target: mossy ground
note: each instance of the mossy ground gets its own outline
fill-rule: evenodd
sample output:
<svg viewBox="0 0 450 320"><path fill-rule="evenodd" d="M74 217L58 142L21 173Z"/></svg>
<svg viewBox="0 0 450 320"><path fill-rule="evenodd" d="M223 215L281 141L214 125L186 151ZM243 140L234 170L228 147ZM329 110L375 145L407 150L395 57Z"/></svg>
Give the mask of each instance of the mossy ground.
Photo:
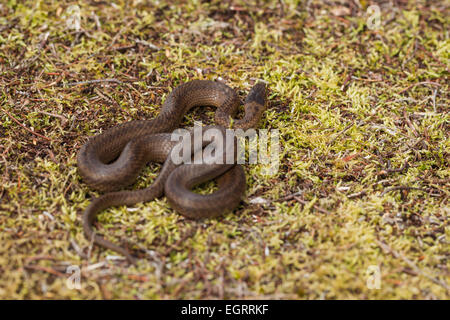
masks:
<svg viewBox="0 0 450 320"><path fill-rule="evenodd" d="M313 1L175 1L72 1L1 1L0 7L0 298L57 299L61 298L190 299L218 298L353 299L449 299L449 115L449 1L404 0L376 1L381 9L381 26L373 31L368 26L367 7L376 2L351 0ZM95 193L81 181L76 168L76 153L87 138L126 120L154 118L168 93L179 84L192 79L220 79L245 95L258 78L268 82L270 102L260 128L280 129L282 150L279 173L271 178L261 174L262 165L246 165L248 185L246 199L236 211L221 218L198 222L188 221L171 209L164 198L129 208L113 208L99 215L98 231L116 241L129 241L149 251L136 267L114 257L115 253L93 246L83 236L80 216ZM66 267L73 265L81 267L81 289L68 289ZM68 6L75 4L80 8L81 22L79 31L67 27ZM366 285L372 265L381 270L381 289L370 289ZM148 167L134 188L147 186L158 173L159 166ZM258 197L273 201L268 204L253 204L249 201ZM204 108L187 117L185 124L202 115ZM109 82L84 82L97 79L116 79Z"/></svg>

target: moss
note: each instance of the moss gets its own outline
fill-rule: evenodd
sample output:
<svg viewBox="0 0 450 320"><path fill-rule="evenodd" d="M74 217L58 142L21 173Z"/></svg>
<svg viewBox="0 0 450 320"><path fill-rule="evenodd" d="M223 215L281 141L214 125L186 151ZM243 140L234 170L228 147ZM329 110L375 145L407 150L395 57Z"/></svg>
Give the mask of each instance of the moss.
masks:
<svg viewBox="0 0 450 320"><path fill-rule="evenodd" d="M343 1L283 1L141 2L115 1L115 6L99 2L80 2L80 31L67 26L67 5L54 1L13 1L0 5L0 255L0 297L16 299L102 298L195 299L217 298L366 299L449 299L448 220L449 175L448 76L449 70L448 7L423 1L378 2L383 13L379 30L368 29L366 10L371 1L347 2L348 12L336 9ZM111 252L92 246L83 236L80 215L95 195L83 182L76 171L76 153L87 138L126 120L154 118L168 93L177 85L192 79L220 79L245 95L258 78L268 82L270 105L260 126L280 130L280 171L271 177L262 173L264 165L246 165L248 186L246 199L236 211L217 219L196 222L185 219L172 210L164 198L131 207L110 208L99 216L98 231L116 242L128 242L145 256L135 268ZM66 269L72 264L81 267L81 290L68 289ZM160 165L149 165L133 188L143 188L157 176ZM373 265L381 271L381 288L373 291L366 286ZM212 111L201 109L186 116L185 124L211 117ZM110 78L117 82L81 83L89 80ZM198 192L208 192L216 186L211 182ZM256 204L255 197L266 200Z"/></svg>

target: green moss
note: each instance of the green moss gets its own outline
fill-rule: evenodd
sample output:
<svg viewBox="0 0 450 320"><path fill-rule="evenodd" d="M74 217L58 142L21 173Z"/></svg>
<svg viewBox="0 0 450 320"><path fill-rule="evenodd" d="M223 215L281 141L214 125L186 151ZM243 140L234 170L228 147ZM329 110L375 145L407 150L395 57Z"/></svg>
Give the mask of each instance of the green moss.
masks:
<svg viewBox="0 0 450 320"><path fill-rule="evenodd" d="M371 2L363 0L352 16L335 16L338 3L318 1L233 1L233 5L219 1L158 3L115 1L116 5L91 2L80 3L81 32L67 28L66 6L56 1L12 1L0 6L0 289L0 298L60 299L136 298L159 299L207 298L376 299L448 299L449 179L448 80L450 43L447 32L450 23L443 6L420 0L401 4L381 4L382 17L380 30L368 30L365 9ZM192 79L220 79L244 95L258 78L268 82L270 103L260 127L280 130L280 171L272 176L263 175L264 164L246 165L247 196L235 212L216 219L195 222L185 219L172 210L164 198L131 207L110 208L99 215L98 231L114 241L139 249L143 257L135 268L112 252L91 245L83 236L80 216L95 195L81 180L76 169L76 153L87 138L124 121L154 118L168 93L179 84ZM82 268L81 290L68 289L66 269L71 265ZM158 174L160 165L149 165L139 178L134 188L145 188ZM381 271L381 288L373 291L366 286L373 265ZM78 82L113 77L121 82L73 85ZM201 118L204 109L187 115L185 125ZM204 194L216 188L214 183L208 183L196 190ZM265 204L251 203L257 196L266 200ZM209 108L205 115L210 118L213 113Z"/></svg>

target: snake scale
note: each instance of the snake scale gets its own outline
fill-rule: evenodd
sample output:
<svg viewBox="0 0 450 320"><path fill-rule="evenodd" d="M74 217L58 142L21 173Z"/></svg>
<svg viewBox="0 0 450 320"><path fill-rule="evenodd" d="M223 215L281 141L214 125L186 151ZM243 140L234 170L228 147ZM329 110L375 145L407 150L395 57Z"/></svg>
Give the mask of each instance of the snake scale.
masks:
<svg viewBox="0 0 450 320"><path fill-rule="evenodd" d="M234 129L247 129L256 127L265 109L266 101L266 88L264 83L259 82L251 90L244 103L245 114L242 119L233 119L242 101L234 90L223 83L206 80L193 80L180 85L173 90L167 97L158 116L151 120L137 120L123 123L89 139L79 150L77 162L79 172L84 181L91 187L102 192L108 192L93 200L83 213L83 229L88 240L124 255L131 263L135 263L135 258L128 250L113 243L96 234L92 226L98 213L111 206L128 205L150 201L164 194L172 208L186 217L193 219L215 217L227 211L233 210L240 202L245 192L246 185L244 172L241 166L236 164L185 164L177 165L171 160L170 153L176 142L171 141L171 132L176 129L189 109L199 106L216 106L215 119L217 129L224 130L232 125ZM148 162L164 163L160 173L151 186L138 190L119 190L133 183L143 168ZM218 190L211 194L203 195L192 192L191 189L197 185L217 178ZM193 153L200 150L192 150Z"/></svg>

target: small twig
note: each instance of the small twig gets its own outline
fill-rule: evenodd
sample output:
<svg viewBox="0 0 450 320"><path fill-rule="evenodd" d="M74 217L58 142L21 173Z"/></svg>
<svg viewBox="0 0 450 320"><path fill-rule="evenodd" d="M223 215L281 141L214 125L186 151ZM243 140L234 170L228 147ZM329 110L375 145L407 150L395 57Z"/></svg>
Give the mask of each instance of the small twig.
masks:
<svg viewBox="0 0 450 320"><path fill-rule="evenodd" d="M35 112L50 116L58 118L62 120L62 124L64 127L64 125L68 120L67 118L62 115L51 113L44 111L40 111L38 110Z"/></svg>
<svg viewBox="0 0 450 320"><path fill-rule="evenodd" d="M417 40L415 40L413 46L408 49L407 56L409 55L409 57L403 61L402 66L401 64L402 69L403 69L405 65L409 63L415 56L415 54L417 50ZM411 48L413 48L413 51L411 55L410 54Z"/></svg>
<svg viewBox="0 0 450 320"><path fill-rule="evenodd" d="M33 256L25 258L25 261L27 264L33 261L46 260L56 260L56 258L52 256L49 256L43 255L41 256Z"/></svg>
<svg viewBox="0 0 450 320"><path fill-rule="evenodd" d="M420 136L419 135L417 131L413 125L406 111L406 109L403 110L403 115L405 119L406 122L412 131L415 136L416 137Z"/></svg>
<svg viewBox="0 0 450 320"><path fill-rule="evenodd" d="M353 127L354 124L353 123L349 125L341 131L335 135L336 136L332 138L332 139L328 144L328 145L332 145L336 140L336 139L342 135L352 127Z"/></svg>
<svg viewBox="0 0 450 320"><path fill-rule="evenodd" d="M292 199L297 196L302 194L304 192L300 191L298 192L296 192L292 194L286 196L282 198L276 199L269 202L278 202L287 201Z"/></svg>
<svg viewBox="0 0 450 320"><path fill-rule="evenodd" d="M380 196L384 196L387 193L392 191L403 190L416 190L426 192L428 192L428 190L421 188L416 187L402 186L393 186L395 187L390 187L385 189L380 195Z"/></svg>
<svg viewBox="0 0 450 320"><path fill-rule="evenodd" d="M70 241L70 243L79 256L83 258L84 259L88 259L88 257L82 250L73 238L71 238Z"/></svg>
<svg viewBox="0 0 450 320"><path fill-rule="evenodd" d="M111 300L112 297L110 291L109 292L103 282L100 279L96 281L96 282L100 290L102 296L102 300Z"/></svg>
<svg viewBox="0 0 450 320"><path fill-rule="evenodd" d="M326 214L331 215L331 212L328 211L316 205L313 205L313 208L322 213ZM307 205L308 203L307 201L303 200L296 196L295 195L294 199L304 205Z"/></svg>
<svg viewBox="0 0 450 320"><path fill-rule="evenodd" d="M376 148L375 147L375 152L379 160L379 161L382 166L386 166L385 163L385 161L379 150Z"/></svg>
<svg viewBox="0 0 450 320"><path fill-rule="evenodd" d="M118 103L108 95L104 94L99 90L96 88L94 88L94 91L102 98L108 102L112 103L113 104L118 107L119 107Z"/></svg>
<svg viewBox="0 0 450 320"><path fill-rule="evenodd" d="M354 71L352 70L345 79L341 87L342 92L343 91L346 91L348 85L350 81L351 80L354 73Z"/></svg>
<svg viewBox="0 0 450 320"><path fill-rule="evenodd" d="M132 44L132 45L121 46L112 48L113 50L118 51L125 51L129 49L135 48L136 46L136 44Z"/></svg>
<svg viewBox="0 0 450 320"><path fill-rule="evenodd" d="M93 251L94 242L96 234L95 229L92 233L91 240L90 238L90 243L88 249L87 258L89 264L89 261L91 257L92 249Z"/></svg>
<svg viewBox="0 0 450 320"><path fill-rule="evenodd" d="M49 267L40 266L36 265L25 265L24 268L32 270L42 271L61 277L65 277L65 275L64 274Z"/></svg>
<svg viewBox="0 0 450 320"><path fill-rule="evenodd" d="M390 162L388 159L388 168L386 170L387 173L404 172L403 171L408 169L409 168L409 164L406 160L404 163L401 167L397 169L393 169L390 164Z"/></svg>
<svg viewBox="0 0 450 320"><path fill-rule="evenodd" d="M399 258L409 265L408 266L412 269L418 274L424 276L433 282L443 287L444 288L448 291L450 291L450 288L445 281L441 280L429 275L420 269L417 265L402 254L396 251L390 247L390 246L383 242L377 239L375 239L375 241L382 250L388 253L391 253L395 258Z"/></svg>
<svg viewBox="0 0 450 320"><path fill-rule="evenodd" d="M162 50L157 46L152 44L146 41L138 39L133 40L138 44L141 44L146 46L153 50L157 51Z"/></svg>
<svg viewBox="0 0 450 320"><path fill-rule="evenodd" d="M106 79L98 79L94 80L82 81L69 83L66 85L70 86L74 86L88 84L93 84L97 83L110 82L120 84L122 84L122 82L116 79L112 78L108 78Z"/></svg>
<svg viewBox="0 0 450 320"><path fill-rule="evenodd" d="M367 194L367 191L364 190L362 191L348 195L347 196L348 199L350 199L365 195Z"/></svg>
<svg viewBox="0 0 450 320"><path fill-rule="evenodd" d="M391 163L392 162L388 159L386 163L386 165L384 159L378 149L375 150L377 156L378 156L380 163L380 164L385 166L385 169L382 169L379 174L381 175L389 173L403 172L404 170L408 170L409 168L409 164L407 160L405 160L405 161L401 167L396 169L392 168Z"/></svg>
<svg viewBox="0 0 450 320"><path fill-rule="evenodd" d="M28 128L19 121L14 117L7 111L4 109L2 109L8 116L20 126L30 133L44 139L48 141L52 141L53 140L40 134Z"/></svg>
<svg viewBox="0 0 450 320"><path fill-rule="evenodd" d="M175 296L177 296L179 292L181 292L183 288L184 288L186 284L192 281L191 277L189 276L188 276L180 282L178 286L176 287L172 293Z"/></svg>
<svg viewBox="0 0 450 320"><path fill-rule="evenodd" d="M368 82L381 82L385 80L382 79L370 79L360 78L355 76L351 76L351 79L356 80Z"/></svg>
<svg viewBox="0 0 450 320"><path fill-rule="evenodd" d="M412 88L416 86L429 84L430 85L434 85L439 87L442 85L436 82L428 81L422 81L424 82L420 82L412 84L406 88L400 91L399 94L402 94Z"/></svg>
<svg viewBox="0 0 450 320"><path fill-rule="evenodd" d="M435 89L433 93L432 99L433 105L433 109L435 113L436 111L436 97L438 89Z"/></svg>
<svg viewBox="0 0 450 320"><path fill-rule="evenodd" d="M2 155L0 155L3 160L2 162L4 163L4 171L2 176L2 180L0 186L0 200L1 200L5 191L4 185L6 184L4 183L7 178L9 173L8 172L8 163L4 155L9 148L8 147Z"/></svg>

